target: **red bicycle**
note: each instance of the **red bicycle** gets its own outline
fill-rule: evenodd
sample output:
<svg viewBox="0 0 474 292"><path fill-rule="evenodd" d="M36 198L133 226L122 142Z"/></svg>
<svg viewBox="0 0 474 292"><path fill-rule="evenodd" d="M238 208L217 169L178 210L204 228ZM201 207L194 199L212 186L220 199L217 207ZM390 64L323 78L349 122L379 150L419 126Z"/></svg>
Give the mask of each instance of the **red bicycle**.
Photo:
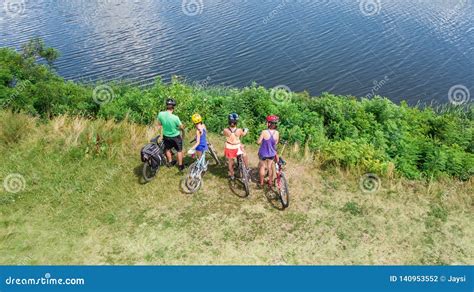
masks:
<svg viewBox="0 0 474 292"><path fill-rule="evenodd" d="M284 171L286 165L286 161L281 157L276 156L275 159L276 177L274 180L274 185L276 189L275 192L278 196L278 198L280 201L284 209L288 208L289 204L290 197L289 188L286 176Z"/></svg>

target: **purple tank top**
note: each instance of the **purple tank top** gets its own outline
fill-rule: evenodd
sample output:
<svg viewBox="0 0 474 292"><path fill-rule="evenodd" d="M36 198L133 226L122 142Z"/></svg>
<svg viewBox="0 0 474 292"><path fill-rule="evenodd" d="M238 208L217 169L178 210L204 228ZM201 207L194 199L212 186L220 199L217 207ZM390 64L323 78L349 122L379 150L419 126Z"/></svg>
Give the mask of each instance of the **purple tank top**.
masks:
<svg viewBox="0 0 474 292"><path fill-rule="evenodd" d="M268 158L273 157L277 155L276 146L276 142L273 136L275 134L268 130L269 135L270 133L270 138L267 140L263 139L258 152L260 158Z"/></svg>

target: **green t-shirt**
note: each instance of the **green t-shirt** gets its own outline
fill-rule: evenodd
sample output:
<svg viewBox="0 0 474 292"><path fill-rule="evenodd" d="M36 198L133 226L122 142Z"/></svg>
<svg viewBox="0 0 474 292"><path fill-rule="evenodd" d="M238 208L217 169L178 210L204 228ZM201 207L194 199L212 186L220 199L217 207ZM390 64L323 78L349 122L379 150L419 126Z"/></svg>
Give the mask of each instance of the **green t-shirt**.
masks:
<svg viewBox="0 0 474 292"><path fill-rule="evenodd" d="M181 122L178 116L175 115L167 111L164 111L159 113L157 118L160 122L163 127L163 135L171 138L176 137L180 135L179 127L181 126Z"/></svg>

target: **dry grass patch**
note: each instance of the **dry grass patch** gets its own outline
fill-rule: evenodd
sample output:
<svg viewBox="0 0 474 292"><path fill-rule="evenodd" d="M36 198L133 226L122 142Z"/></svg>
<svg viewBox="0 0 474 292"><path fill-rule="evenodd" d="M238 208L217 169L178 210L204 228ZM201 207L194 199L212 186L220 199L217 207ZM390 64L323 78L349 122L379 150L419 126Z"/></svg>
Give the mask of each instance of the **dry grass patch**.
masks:
<svg viewBox="0 0 474 292"><path fill-rule="evenodd" d="M190 196L179 191L179 183L182 176L175 168L161 170L155 180L145 185L139 183L139 148L156 135L153 129L124 122L117 124L102 120L90 121L79 118L59 117L47 124L21 116L29 136L16 140L14 147L4 144L5 154L0 157L0 178L13 172L23 174L27 183L25 190L18 194L0 193L0 264L300 264L473 264L473 180L465 182L453 181L415 182L397 178L381 178L382 186L377 193L364 193L359 188L359 175L336 168L319 169L316 157L302 157L288 147L288 174L291 193L291 207L284 212L274 208L264 193L253 186L251 197L243 199L232 193L227 182L225 167L211 169L204 179L204 185L200 193ZM253 168L257 165L256 146L247 145ZM212 141L221 152L222 139L212 135ZM8 123L6 113L1 113L0 124Z"/></svg>

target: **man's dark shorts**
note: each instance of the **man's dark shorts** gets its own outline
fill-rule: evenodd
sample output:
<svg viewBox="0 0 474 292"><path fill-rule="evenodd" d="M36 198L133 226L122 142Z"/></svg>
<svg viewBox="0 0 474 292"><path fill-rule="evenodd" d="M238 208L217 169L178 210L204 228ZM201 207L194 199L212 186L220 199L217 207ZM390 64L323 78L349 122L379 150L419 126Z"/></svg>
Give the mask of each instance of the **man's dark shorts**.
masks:
<svg viewBox="0 0 474 292"><path fill-rule="evenodd" d="M167 136L163 137L164 147L165 145L165 150L169 150L174 149L178 152L182 152L183 146L183 142L181 136L173 137L165 137Z"/></svg>

